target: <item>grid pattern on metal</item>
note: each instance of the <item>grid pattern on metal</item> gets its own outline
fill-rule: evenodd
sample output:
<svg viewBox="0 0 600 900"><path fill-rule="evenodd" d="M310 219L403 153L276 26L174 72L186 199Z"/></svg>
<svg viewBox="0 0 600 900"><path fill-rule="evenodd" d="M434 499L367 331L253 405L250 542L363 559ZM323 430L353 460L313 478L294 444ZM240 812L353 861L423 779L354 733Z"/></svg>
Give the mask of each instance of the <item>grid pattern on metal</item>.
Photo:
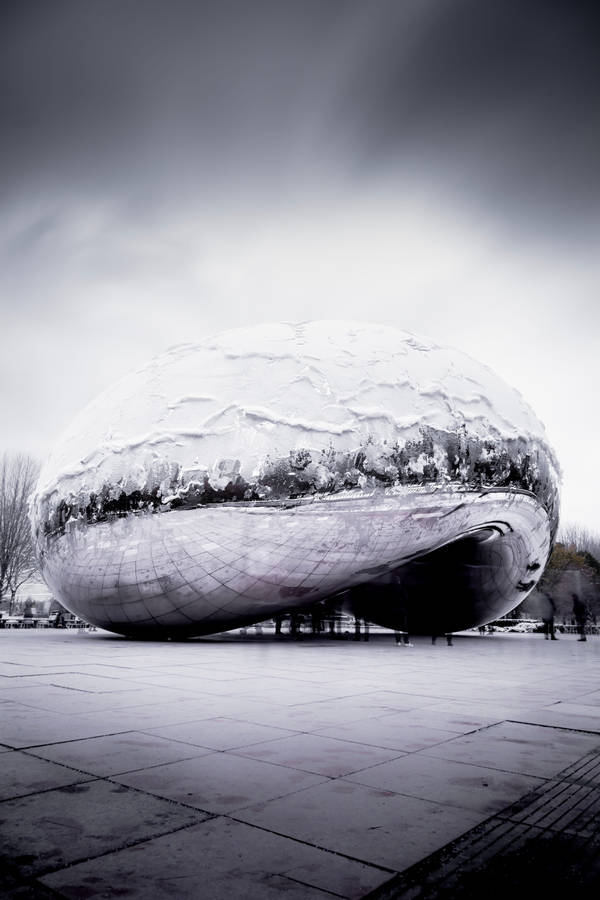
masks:
<svg viewBox="0 0 600 900"><path fill-rule="evenodd" d="M346 497L304 504L261 505L245 504L217 505L150 515L133 515L88 527L76 528L48 543L43 562L44 577L66 606L85 619L110 630L178 629L200 634L212 633L253 621L259 621L284 610L306 606L353 585L369 581L412 558L449 543L484 526L498 530L503 540L489 549L494 564L477 572L483 605L491 617L524 597L516 585L527 576L527 566L536 560L545 560L550 544L548 516L533 496L515 492L484 494L439 490L432 492L383 493L369 498Z"/></svg>

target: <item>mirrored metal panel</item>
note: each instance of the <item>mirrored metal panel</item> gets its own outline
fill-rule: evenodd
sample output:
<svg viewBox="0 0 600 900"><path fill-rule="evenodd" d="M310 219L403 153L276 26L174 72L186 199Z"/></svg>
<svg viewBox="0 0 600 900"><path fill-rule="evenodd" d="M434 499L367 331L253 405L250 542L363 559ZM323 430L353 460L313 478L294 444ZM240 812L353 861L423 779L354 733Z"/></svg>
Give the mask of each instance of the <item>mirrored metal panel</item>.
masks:
<svg viewBox="0 0 600 900"><path fill-rule="evenodd" d="M541 424L519 395L487 369L459 352L387 327L359 323L319 322L240 329L171 350L110 389L82 413L48 459L32 502L32 518L42 572L55 594L69 609L93 623L121 633L179 635L212 634L336 596L366 619L397 628L409 613L412 631L454 630L492 620L521 601L541 577L558 521L558 466Z"/></svg>

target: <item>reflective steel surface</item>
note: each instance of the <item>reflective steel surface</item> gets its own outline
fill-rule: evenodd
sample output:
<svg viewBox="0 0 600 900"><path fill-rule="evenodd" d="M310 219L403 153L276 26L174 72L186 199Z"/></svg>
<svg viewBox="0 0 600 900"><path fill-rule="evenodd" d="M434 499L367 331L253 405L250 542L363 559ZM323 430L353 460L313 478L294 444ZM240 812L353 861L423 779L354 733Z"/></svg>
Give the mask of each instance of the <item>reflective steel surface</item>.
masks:
<svg viewBox="0 0 600 900"><path fill-rule="evenodd" d="M90 528L74 528L53 541L43 560L45 580L69 608L93 623L121 633L209 634L262 619L292 608L301 608L360 584L364 588L344 598L372 621L401 628L408 601L411 630L455 630L494 619L520 602L540 575L550 548L549 518L534 496L518 492L481 493L416 489L356 498L350 495L277 505L231 504L114 519ZM448 547L444 568L433 565L447 588L441 597L414 588L428 583L426 553ZM451 548L460 548L467 537L479 548L466 564ZM460 572L461 597L450 586L453 573ZM420 574L414 563L424 558ZM412 603L405 598L413 591Z"/></svg>
<svg viewBox="0 0 600 900"><path fill-rule="evenodd" d="M455 350L386 326L351 322L318 322L298 324L280 323L238 329L171 349L109 389L79 415L47 460L30 507L41 572L58 599L83 619L118 632L156 636L209 634L321 602L341 604L360 617L403 630L451 631L489 621L518 604L541 578L558 522L558 464L541 423L520 395L486 367Z"/></svg>

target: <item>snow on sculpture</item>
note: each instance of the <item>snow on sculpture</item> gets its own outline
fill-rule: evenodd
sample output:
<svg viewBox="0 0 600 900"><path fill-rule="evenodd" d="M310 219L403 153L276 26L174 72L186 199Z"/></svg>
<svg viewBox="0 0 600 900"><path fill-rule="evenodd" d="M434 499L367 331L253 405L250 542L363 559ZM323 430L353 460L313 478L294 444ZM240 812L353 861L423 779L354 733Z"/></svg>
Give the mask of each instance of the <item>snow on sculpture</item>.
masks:
<svg viewBox="0 0 600 900"><path fill-rule="evenodd" d="M490 621L522 601L541 576L556 532L558 513L558 465L540 422L518 393L487 368L460 352L384 325L336 321L299 324L271 324L228 331L199 342L176 346L103 393L78 416L48 459L31 502L31 514L41 570L50 588L67 608L96 625L127 635L197 635L214 633L338 597L358 615L394 628L408 619L412 631L450 631Z"/></svg>

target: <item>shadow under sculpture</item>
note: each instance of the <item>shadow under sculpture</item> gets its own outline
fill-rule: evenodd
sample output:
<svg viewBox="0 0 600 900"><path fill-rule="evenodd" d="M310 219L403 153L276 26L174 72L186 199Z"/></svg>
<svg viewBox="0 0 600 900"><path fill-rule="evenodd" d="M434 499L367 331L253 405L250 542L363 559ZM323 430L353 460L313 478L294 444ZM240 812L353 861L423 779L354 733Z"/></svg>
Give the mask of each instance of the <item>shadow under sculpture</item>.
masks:
<svg viewBox="0 0 600 900"><path fill-rule="evenodd" d="M216 633L338 596L361 618L396 629L408 620L411 633L451 632L491 621L523 600L541 577L551 549L558 520L558 466L541 424L519 395L485 367L461 353L391 328L361 323L317 322L300 325L271 325L225 332L197 344L180 345L120 382L82 412L47 461L32 501L31 513L41 570L50 588L66 607L89 622L119 633L141 636L190 636Z"/></svg>

